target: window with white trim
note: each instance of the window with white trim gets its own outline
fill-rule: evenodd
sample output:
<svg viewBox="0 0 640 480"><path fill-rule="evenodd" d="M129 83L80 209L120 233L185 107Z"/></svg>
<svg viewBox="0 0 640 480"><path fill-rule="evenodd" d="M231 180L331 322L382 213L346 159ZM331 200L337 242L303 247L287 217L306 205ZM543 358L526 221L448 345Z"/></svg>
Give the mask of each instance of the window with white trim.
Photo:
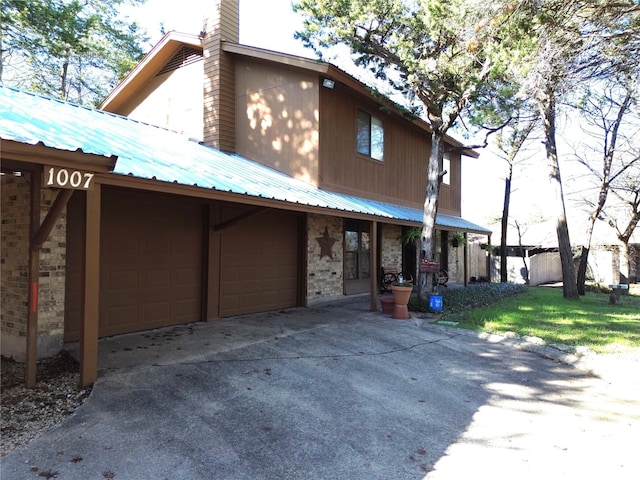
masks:
<svg viewBox="0 0 640 480"><path fill-rule="evenodd" d="M373 116L362 110L358 110L357 115L357 152L370 157L376 160L382 161L384 156L384 130L382 120Z"/></svg>

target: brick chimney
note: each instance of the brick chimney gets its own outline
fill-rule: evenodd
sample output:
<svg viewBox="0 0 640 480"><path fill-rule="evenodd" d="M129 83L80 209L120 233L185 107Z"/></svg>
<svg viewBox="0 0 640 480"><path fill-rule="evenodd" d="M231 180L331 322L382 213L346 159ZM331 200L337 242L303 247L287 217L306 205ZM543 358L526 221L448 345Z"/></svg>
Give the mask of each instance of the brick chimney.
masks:
<svg viewBox="0 0 640 480"><path fill-rule="evenodd" d="M203 135L204 143L226 152L235 152L235 68L233 60L230 55L222 51L222 42L226 41L234 43L239 43L239 0L215 0L214 5L214 13L212 18L206 21L204 27L205 33L203 46L204 66L204 130Z"/></svg>

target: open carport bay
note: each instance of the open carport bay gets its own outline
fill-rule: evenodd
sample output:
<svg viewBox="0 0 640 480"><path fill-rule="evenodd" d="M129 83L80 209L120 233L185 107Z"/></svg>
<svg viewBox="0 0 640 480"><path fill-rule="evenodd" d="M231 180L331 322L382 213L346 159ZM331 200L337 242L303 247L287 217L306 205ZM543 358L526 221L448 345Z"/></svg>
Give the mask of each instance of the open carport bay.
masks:
<svg viewBox="0 0 640 480"><path fill-rule="evenodd" d="M101 340L100 347L100 377L89 400L69 420L26 447L2 458L2 479L35 478L32 470L57 472L59 479L114 478L129 479L320 479L595 478L638 479L640 463L636 450L640 436L640 401L635 387L598 378L573 367L519 348L515 342L432 325L423 320L398 321L365 310L365 302L357 299L354 303L238 317L207 324L195 324Z"/></svg>

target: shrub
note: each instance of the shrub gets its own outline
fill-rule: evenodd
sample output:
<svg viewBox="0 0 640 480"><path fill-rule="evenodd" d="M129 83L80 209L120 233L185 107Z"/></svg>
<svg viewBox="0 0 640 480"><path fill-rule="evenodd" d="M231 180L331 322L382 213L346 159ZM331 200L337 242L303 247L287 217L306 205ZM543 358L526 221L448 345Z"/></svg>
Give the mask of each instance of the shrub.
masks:
<svg viewBox="0 0 640 480"><path fill-rule="evenodd" d="M482 283L469 286L465 288L441 288L439 293L443 298L443 317L450 313L456 313L477 307L489 305L496 303L503 297L525 292L528 288L524 285L504 283ZM420 312L430 312L429 303L429 298L420 300L417 296L412 296L408 305L409 310Z"/></svg>

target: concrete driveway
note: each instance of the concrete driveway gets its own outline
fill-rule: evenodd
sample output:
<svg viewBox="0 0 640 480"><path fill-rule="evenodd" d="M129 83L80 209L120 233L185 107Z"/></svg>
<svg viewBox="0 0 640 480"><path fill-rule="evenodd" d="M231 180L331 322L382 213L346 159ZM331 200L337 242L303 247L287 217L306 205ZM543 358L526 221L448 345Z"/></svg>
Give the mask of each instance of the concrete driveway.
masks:
<svg viewBox="0 0 640 480"><path fill-rule="evenodd" d="M520 342L433 325L422 319L399 321L366 310L366 299L354 303L239 317L208 324L196 324L100 341L100 375L89 400L66 422L29 445L2 458L1 479L41 479L36 472L51 471L59 479L352 479L555 479L640 479L640 408L638 370L631 388L630 382L601 378L526 349Z"/></svg>

